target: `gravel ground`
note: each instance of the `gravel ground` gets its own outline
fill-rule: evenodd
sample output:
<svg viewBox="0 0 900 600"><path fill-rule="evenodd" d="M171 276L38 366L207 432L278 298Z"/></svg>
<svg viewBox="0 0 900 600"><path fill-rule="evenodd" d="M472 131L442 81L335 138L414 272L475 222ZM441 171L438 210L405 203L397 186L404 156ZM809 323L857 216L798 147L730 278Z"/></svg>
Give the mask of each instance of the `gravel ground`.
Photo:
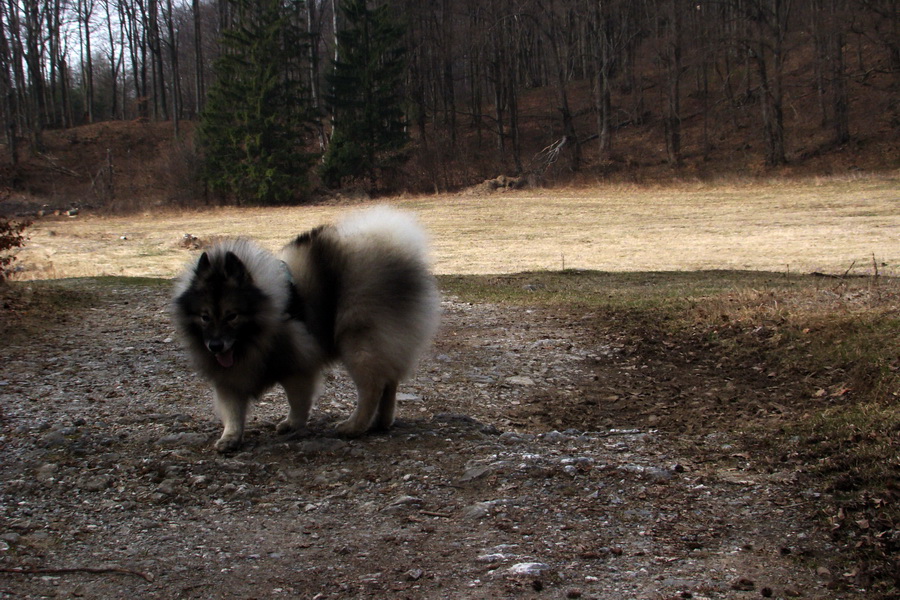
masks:
<svg viewBox="0 0 900 600"><path fill-rule="evenodd" d="M273 428L287 407L279 390L264 397L253 412L241 453L221 457L211 447L220 432L206 385L191 373L168 317L166 288L84 282L102 300L52 316L38 333L0 348L0 456L0 597L167 598L594 598L603 600L693 598L863 598L864 593L831 590L834 549L814 518L818 491L801 486L795 472L755 469L753 457L740 452L728 431L662 433L675 405L691 405L683 396L704 397L704 390L678 385L679 392L652 383L671 379L672 366L643 361L620 339L588 329L590 315L445 301L442 333L415 378L402 386L398 426L386 434L346 441L329 433L355 402L351 384L340 370L328 377L307 438L278 438ZM611 385L633 386L650 381L641 394L610 396Z"/></svg>

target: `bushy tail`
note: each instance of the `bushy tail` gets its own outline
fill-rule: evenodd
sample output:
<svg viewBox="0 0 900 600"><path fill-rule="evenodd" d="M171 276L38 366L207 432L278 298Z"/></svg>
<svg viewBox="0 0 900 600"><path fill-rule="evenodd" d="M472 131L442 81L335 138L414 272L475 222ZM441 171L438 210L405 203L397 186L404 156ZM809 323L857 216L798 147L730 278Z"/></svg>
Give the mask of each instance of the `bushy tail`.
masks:
<svg viewBox="0 0 900 600"><path fill-rule="evenodd" d="M414 215L385 205L381 205L352 213L337 224L338 235L344 240L352 244L358 241L362 243L370 242L375 239L382 244L404 250L410 255L423 260L427 259L429 244L428 236L418 222Z"/></svg>

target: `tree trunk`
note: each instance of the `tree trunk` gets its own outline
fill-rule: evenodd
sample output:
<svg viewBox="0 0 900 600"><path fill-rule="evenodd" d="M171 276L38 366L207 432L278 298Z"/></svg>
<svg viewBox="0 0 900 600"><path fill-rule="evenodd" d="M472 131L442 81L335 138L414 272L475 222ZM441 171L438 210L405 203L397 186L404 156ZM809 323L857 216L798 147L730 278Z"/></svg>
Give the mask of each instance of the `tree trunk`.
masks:
<svg viewBox="0 0 900 600"><path fill-rule="evenodd" d="M596 115L600 158L607 158L612 148L611 107L611 75L612 47L611 30L612 24L610 19L603 9L606 3L598 2L594 4L594 35L595 49L593 53L595 66L593 93L594 106Z"/></svg>
<svg viewBox="0 0 900 600"><path fill-rule="evenodd" d="M786 155L783 110L783 82L785 57L784 40L786 33L791 0L757 0L752 7L751 20L756 30L756 39L750 49L750 54L756 65L760 84L760 101L765 150L765 162L767 166L779 166L787 163Z"/></svg>
<svg viewBox="0 0 900 600"><path fill-rule="evenodd" d="M167 42L169 47L172 88L171 92L172 102L172 109L171 116L173 123L173 128L176 139L179 134L179 122L181 110L181 84L180 71L179 67L177 38L175 33L172 0L166 0L166 9L164 13L168 36Z"/></svg>
<svg viewBox="0 0 900 600"><path fill-rule="evenodd" d="M3 120L3 129L7 147L13 167L18 166L18 156L16 122L17 109L13 81L12 54L6 32L7 23L11 24L5 14L5 6L0 2L0 101L2 101L2 112L0 116Z"/></svg>
<svg viewBox="0 0 900 600"><path fill-rule="evenodd" d="M308 65L309 71L309 82L313 108L318 113L322 108L322 98L320 82L320 69L319 50L321 42L321 29L316 1L310 0L307 3L307 28L309 47ZM319 149L324 152L327 142L325 132L320 119L316 119L316 133Z"/></svg>
<svg viewBox="0 0 900 600"><path fill-rule="evenodd" d="M83 49L84 53L82 61L82 69L84 85L84 95L86 119L88 123L94 123L94 86L92 52L91 41L91 20L94 6L92 0L78 0L79 10L80 24L83 29Z"/></svg>
<svg viewBox="0 0 900 600"><path fill-rule="evenodd" d="M192 0L192 11L194 32L193 39L194 44L195 92L195 114L199 114L202 110L205 96L203 69L202 34L202 26L199 0ZM313 6L313 0L308 3Z"/></svg>
<svg viewBox="0 0 900 600"><path fill-rule="evenodd" d="M681 167L683 163L681 144L682 131L681 126L681 88L682 66L682 19L677 0L670 0L668 20L669 25L668 40L664 61L667 66L668 94L666 125L666 137L670 163L676 167Z"/></svg>
<svg viewBox="0 0 900 600"><path fill-rule="evenodd" d="M164 76L164 66L159 25L159 9L158 0L148 0L148 43L151 54L152 67L151 71L154 99L154 116L158 118L161 110L163 121L169 118L166 90Z"/></svg>
<svg viewBox="0 0 900 600"><path fill-rule="evenodd" d="M844 0L830 0L830 8L832 28L829 37L829 53L832 96L833 130L835 144L844 144L850 140L849 121L849 102L847 88L847 79L843 46L845 41L843 27L845 12L845 5Z"/></svg>
<svg viewBox="0 0 900 600"><path fill-rule="evenodd" d="M44 90L45 84L41 48L41 39L42 35L39 8L36 0L28 0L22 3L24 10L23 14L25 21L25 60L28 70L28 84L26 88L30 91L28 104L29 126L33 149L40 151L43 149L42 132L46 122L46 111Z"/></svg>
<svg viewBox="0 0 900 600"><path fill-rule="evenodd" d="M569 65L569 48L562 48L561 43L566 40L563 29L560 25L558 17L555 13L553 2L544 9L544 14L539 17L550 23L545 31L546 37L552 51L554 66L557 96L559 101L558 109L561 115L563 135L567 143L573 145L570 163L570 167L573 172L579 171L581 164L581 144L576 132L574 120L568 97Z"/></svg>

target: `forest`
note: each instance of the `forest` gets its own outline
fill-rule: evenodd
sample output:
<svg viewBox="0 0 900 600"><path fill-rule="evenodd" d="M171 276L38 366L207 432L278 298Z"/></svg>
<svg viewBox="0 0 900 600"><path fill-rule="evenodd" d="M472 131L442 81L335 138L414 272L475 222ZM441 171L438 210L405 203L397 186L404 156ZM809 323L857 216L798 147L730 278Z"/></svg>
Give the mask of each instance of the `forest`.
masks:
<svg viewBox="0 0 900 600"><path fill-rule="evenodd" d="M645 155L674 168L728 151L727 132L748 131L764 168L776 168L800 157L839 147L872 128L895 135L900 125L900 9L896 0L442 0L377 2L370 0L191 0L3 0L0 4L0 97L6 154L14 165L22 152L40 150L43 132L110 120L171 122L173 135L195 132L209 187L227 196L251 196L264 203L303 200L313 178L333 188L358 182L370 189L423 191L458 188L501 173L518 181L592 169L626 169ZM639 128L648 133L625 153L618 141ZM795 143L801 122L816 130L815 143Z"/></svg>

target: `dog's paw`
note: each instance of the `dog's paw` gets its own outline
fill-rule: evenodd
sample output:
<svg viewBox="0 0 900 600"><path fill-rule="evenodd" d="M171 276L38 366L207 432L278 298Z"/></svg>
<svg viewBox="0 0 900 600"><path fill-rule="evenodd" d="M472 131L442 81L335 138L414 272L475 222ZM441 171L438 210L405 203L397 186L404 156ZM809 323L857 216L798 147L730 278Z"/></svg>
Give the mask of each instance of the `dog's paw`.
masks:
<svg viewBox="0 0 900 600"><path fill-rule="evenodd" d="M229 453L238 450L241 444L241 438L238 436L229 436L223 435L220 439L216 441L215 446L216 451L220 453Z"/></svg>
<svg viewBox="0 0 900 600"><path fill-rule="evenodd" d="M305 428L294 425L287 417L277 424L276 429L276 433L280 435L292 433L299 431Z"/></svg>
<svg viewBox="0 0 900 600"><path fill-rule="evenodd" d="M294 439L310 435L310 430L305 426L298 426L292 425L288 419L285 419L276 426L276 432L278 435L289 436L289 439Z"/></svg>
<svg viewBox="0 0 900 600"><path fill-rule="evenodd" d="M338 435L346 437L359 437L366 433L366 428L361 427L351 418L340 423L336 426L335 431Z"/></svg>

